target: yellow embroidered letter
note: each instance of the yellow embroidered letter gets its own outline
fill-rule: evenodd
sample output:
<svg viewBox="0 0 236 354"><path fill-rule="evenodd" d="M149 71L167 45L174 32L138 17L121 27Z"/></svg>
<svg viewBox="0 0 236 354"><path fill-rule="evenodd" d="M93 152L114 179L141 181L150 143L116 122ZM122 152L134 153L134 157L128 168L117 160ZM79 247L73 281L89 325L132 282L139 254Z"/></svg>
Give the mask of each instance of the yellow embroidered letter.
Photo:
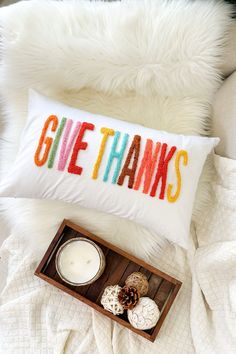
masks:
<svg viewBox="0 0 236 354"><path fill-rule="evenodd" d="M180 166L180 160L182 156L183 158L183 164L185 167L188 163L188 155L187 151L183 150L181 150L177 152L177 154L175 162L175 168L177 179L177 188L176 192L172 197L171 193L173 188L173 184L169 184L168 186L167 193L167 197L169 202L173 203L178 199L181 189L181 185L182 183L180 169L179 164Z"/></svg>
<svg viewBox="0 0 236 354"><path fill-rule="evenodd" d="M103 135L102 141L101 142L97 159L94 165L92 176L93 179L97 179L98 175L98 173L100 166L104 153L107 141L109 135L112 136L114 136L114 132L115 133L113 129L108 129L110 128L103 127L102 129L101 127L101 132Z"/></svg>

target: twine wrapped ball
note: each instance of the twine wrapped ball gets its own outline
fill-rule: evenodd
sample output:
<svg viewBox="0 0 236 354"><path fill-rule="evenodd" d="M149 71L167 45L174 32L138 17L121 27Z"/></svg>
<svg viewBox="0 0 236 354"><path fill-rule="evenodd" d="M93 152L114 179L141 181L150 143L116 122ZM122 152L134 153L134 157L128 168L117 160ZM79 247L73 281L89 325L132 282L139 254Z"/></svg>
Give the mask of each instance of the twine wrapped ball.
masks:
<svg viewBox="0 0 236 354"><path fill-rule="evenodd" d="M156 303L151 299L148 297L142 297L134 308L130 310L128 310L128 319L131 325L135 328L141 330L147 330L153 328L157 323L160 316L160 312L158 307Z"/></svg>
<svg viewBox="0 0 236 354"><path fill-rule="evenodd" d="M115 286L110 286L106 287L104 291L101 299L101 303L104 308L105 309L110 312L111 312L115 315L118 315L123 314L124 310L123 306L120 303L118 299L118 295L121 289L122 288L118 285L113 285Z"/></svg>
<svg viewBox="0 0 236 354"><path fill-rule="evenodd" d="M146 276L143 273L139 272L134 272L128 276L125 282L126 286L131 287L135 287L138 291L141 297L147 294L149 286L148 280Z"/></svg>

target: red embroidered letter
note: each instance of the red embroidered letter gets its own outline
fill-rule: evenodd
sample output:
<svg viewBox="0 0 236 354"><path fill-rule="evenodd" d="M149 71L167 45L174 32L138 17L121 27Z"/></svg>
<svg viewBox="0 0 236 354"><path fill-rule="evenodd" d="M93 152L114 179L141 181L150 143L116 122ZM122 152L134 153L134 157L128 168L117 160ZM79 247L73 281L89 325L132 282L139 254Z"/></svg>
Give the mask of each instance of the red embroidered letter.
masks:
<svg viewBox="0 0 236 354"><path fill-rule="evenodd" d="M135 135L134 137L127 156L126 160L121 173L118 180L117 184L119 185L123 185L124 180L126 176L129 176L128 188L132 188L134 183L135 174L138 162L139 155L140 149L140 144L141 138L139 135ZM133 167L129 168L129 165L133 154L134 154L132 166Z"/></svg>
<svg viewBox="0 0 236 354"><path fill-rule="evenodd" d="M79 150L86 150L88 143L82 141L85 131L86 130L94 130L94 125L91 123L83 122L78 135L74 146L73 151L68 169L68 172L71 173L80 175L82 172L82 167L76 165Z"/></svg>
<svg viewBox="0 0 236 354"><path fill-rule="evenodd" d="M37 149L35 153L34 158L35 163L37 166L41 166L44 165L48 157L49 152L53 141L53 138L49 137L45 138L48 128L51 122L52 122L52 126L51 130L53 133L57 129L58 123L58 118L54 115L52 115L47 118L47 119L42 130L42 131ZM46 145L45 150L41 158L40 159L40 154L42 149L43 143Z"/></svg>
<svg viewBox="0 0 236 354"><path fill-rule="evenodd" d="M138 190L139 189L142 177L145 171L144 185L143 189L143 193L147 194L149 190L156 163L158 154L161 146L160 142L156 143L156 147L155 148L154 153L152 153L153 147L153 142L151 139L147 139L144 153L142 161L139 170L134 186L134 190Z"/></svg>
<svg viewBox="0 0 236 354"><path fill-rule="evenodd" d="M151 191L150 196L154 197L156 194L156 192L160 179L162 180L161 189L159 196L159 199L164 199L166 183L168 168L168 164L171 159L173 156L177 148L175 146L171 147L171 148L167 156L168 157L165 157L167 148L167 144L165 142L162 146L161 154L155 179Z"/></svg>

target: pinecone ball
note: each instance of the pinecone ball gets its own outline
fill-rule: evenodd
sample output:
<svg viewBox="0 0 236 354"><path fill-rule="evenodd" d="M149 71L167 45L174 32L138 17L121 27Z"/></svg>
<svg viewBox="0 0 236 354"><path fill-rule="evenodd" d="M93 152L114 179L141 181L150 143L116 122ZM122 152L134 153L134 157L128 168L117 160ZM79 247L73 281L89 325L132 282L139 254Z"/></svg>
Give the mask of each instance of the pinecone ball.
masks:
<svg viewBox="0 0 236 354"><path fill-rule="evenodd" d="M148 279L147 278L143 273L139 272L134 272L128 276L125 282L126 286L131 287L135 287L139 292L140 296L143 296L147 294L149 287Z"/></svg>
<svg viewBox="0 0 236 354"><path fill-rule="evenodd" d="M118 297L119 291L120 293L121 287L118 285L107 286L104 291L101 299L101 303L106 310L113 313L115 315L119 315L124 313L124 309L122 305L120 303Z"/></svg>
<svg viewBox="0 0 236 354"><path fill-rule="evenodd" d="M140 297L139 293L137 289L133 287L124 286L124 287L120 289L118 296L118 299L120 303L123 307L125 309L133 309L136 305L138 302Z"/></svg>

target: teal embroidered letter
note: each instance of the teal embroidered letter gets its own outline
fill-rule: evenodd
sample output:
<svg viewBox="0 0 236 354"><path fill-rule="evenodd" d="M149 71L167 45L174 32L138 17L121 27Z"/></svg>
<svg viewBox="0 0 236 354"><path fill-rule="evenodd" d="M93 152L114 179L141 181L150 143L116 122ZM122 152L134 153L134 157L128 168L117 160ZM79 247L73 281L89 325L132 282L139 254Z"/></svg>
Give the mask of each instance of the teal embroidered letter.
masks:
<svg viewBox="0 0 236 354"><path fill-rule="evenodd" d="M108 180L109 174L114 158L117 158L117 162L116 166L112 179L112 183L115 184L117 180L120 170L124 154L127 143L128 142L129 134L126 134L124 135L120 151L116 151L118 142L121 134L118 130L115 134L111 150L108 161L103 179L104 183L105 182Z"/></svg>

